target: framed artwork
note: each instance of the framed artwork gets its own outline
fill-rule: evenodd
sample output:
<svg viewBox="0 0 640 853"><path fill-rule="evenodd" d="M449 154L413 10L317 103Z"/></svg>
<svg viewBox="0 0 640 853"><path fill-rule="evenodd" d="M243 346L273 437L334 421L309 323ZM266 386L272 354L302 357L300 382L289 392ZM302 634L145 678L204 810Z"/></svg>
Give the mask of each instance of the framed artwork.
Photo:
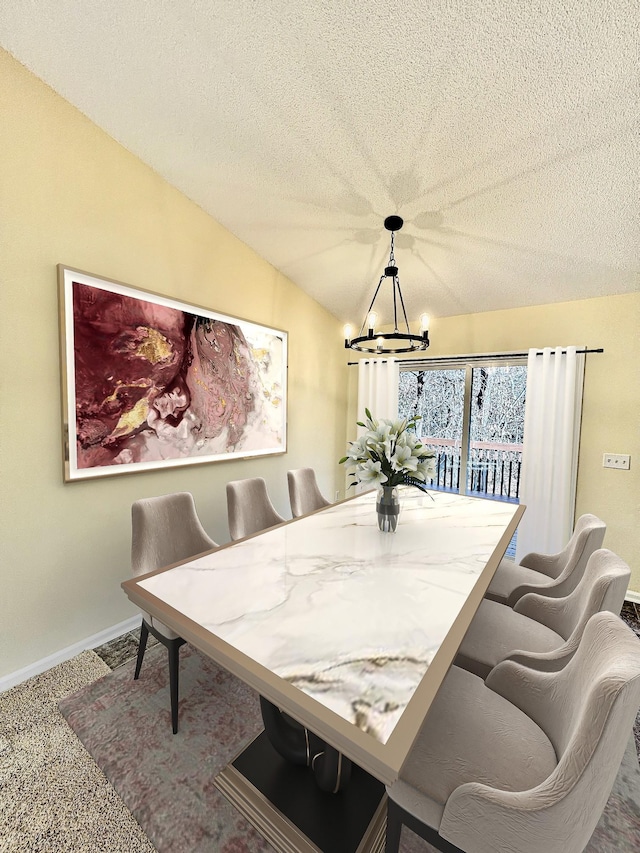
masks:
<svg viewBox="0 0 640 853"><path fill-rule="evenodd" d="M69 481L286 452L287 428L287 333L172 299L58 264L61 333L62 392L65 481Z"/></svg>

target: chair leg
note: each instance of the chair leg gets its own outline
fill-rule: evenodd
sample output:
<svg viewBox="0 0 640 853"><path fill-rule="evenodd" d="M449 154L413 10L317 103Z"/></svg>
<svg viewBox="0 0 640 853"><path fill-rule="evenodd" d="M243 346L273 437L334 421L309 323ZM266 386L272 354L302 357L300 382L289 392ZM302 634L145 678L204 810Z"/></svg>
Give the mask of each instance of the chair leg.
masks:
<svg viewBox="0 0 640 853"><path fill-rule="evenodd" d="M185 640L179 637L171 640L147 624L143 618L141 629L134 679L138 679L148 639L150 633L167 648L169 661L170 689L171 712L173 733L176 734L178 730L178 704L179 682L179 648L185 644Z"/></svg>
<svg viewBox="0 0 640 853"><path fill-rule="evenodd" d="M143 619L141 626L140 633L140 637L138 649L136 666L134 676L134 680L138 680L146 648L149 634L148 627Z"/></svg>
<svg viewBox="0 0 640 853"><path fill-rule="evenodd" d="M387 804L387 824L385 853L398 853L402 826L405 826L425 840L433 847L442 853L464 853L464 851L440 836L437 830L426 824L404 809L388 797Z"/></svg>
<svg viewBox="0 0 640 853"><path fill-rule="evenodd" d="M171 711L173 734L176 734L178 730L178 698L179 676L179 649L182 644L179 640L173 640L168 643L170 683Z"/></svg>
<svg viewBox="0 0 640 853"><path fill-rule="evenodd" d="M392 800L388 797L387 804L386 842L385 849L385 853L398 853L402 828L401 811Z"/></svg>

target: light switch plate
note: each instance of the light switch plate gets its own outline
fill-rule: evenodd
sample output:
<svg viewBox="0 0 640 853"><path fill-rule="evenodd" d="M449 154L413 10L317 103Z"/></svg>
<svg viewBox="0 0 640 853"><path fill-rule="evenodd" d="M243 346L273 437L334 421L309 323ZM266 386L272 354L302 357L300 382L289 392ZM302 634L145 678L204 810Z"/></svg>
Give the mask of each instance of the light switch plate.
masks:
<svg viewBox="0 0 640 853"><path fill-rule="evenodd" d="M608 468L612 468L624 470L630 470L630 455L624 454L604 453L603 458L603 467Z"/></svg>

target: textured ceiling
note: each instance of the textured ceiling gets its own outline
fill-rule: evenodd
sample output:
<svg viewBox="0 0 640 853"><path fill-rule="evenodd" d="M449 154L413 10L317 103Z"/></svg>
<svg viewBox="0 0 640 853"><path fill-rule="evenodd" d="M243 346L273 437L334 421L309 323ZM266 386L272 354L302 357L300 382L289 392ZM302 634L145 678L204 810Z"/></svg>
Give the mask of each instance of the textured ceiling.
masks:
<svg viewBox="0 0 640 853"><path fill-rule="evenodd" d="M393 3L376 0L269 0L129 0L4 0L0 8L0 43L34 73L339 317L359 323L388 256L388 234L381 225L386 215L398 212L407 222L396 240L396 258L410 318L425 310L436 317L640 290L640 153L639 0L405 0Z"/></svg>

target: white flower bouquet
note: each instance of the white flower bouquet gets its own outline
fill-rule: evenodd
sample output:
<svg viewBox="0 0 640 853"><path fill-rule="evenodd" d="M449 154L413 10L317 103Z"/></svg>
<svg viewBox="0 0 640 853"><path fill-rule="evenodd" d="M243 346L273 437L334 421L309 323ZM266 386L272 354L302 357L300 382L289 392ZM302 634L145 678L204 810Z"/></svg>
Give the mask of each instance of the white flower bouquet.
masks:
<svg viewBox="0 0 640 853"><path fill-rule="evenodd" d="M349 443L347 455L340 460L340 464L347 463L355 468L352 485L358 483L391 487L403 484L415 486L422 490L426 490L426 481L435 476L435 452L424 447L413 430L419 417L395 421L385 419L377 420L372 417L369 410L365 409L366 423L358 422L359 426L365 427L368 431L355 441Z"/></svg>

